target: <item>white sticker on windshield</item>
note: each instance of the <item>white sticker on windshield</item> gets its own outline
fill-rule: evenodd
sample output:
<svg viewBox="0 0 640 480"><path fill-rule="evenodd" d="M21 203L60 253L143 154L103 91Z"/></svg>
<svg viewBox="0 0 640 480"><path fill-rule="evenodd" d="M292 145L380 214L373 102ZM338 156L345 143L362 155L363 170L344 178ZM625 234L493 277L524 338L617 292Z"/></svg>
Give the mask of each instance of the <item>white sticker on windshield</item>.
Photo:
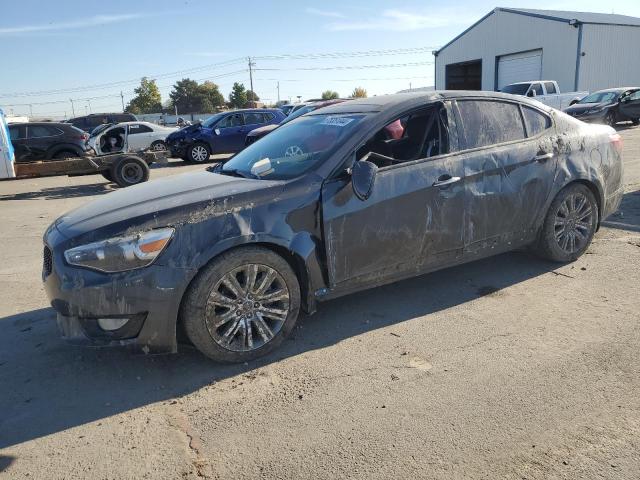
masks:
<svg viewBox="0 0 640 480"><path fill-rule="evenodd" d="M346 117L327 116L321 123L323 125L329 125L343 127L352 122L355 119Z"/></svg>

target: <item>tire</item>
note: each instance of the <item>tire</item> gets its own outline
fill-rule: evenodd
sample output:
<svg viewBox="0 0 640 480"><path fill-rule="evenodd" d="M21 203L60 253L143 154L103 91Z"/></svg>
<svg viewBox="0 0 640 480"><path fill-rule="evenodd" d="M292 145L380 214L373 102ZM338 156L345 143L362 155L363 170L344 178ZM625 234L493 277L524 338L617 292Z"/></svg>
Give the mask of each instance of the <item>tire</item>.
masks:
<svg viewBox="0 0 640 480"><path fill-rule="evenodd" d="M103 177L110 182L114 182L113 177L111 170L105 170L101 172L100 172Z"/></svg>
<svg viewBox="0 0 640 480"><path fill-rule="evenodd" d="M579 183L569 185L559 192L549 207L537 244L537 253L543 258L558 262L572 262L581 256L588 248L592 240L598 225L598 206L594 195L588 187Z"/></svg>
<svg viewBox="0 0 640 480"><path fill-rule="evenodd" d="M226 363L246 362L268 354L279 346L294 328L300 309L300 287L296 276L289 264L280 256L265 248L246 246L222 254L201 270L188 289L181 306L180 317L188 337L198 350L215 361ZM248 289L253 295L246 294L252 268L255 268L253 287ZM235 290L241 295L234 294L232 289L228 287L231 276L236 278ZM269 297L278 299L267 302L262 300ZM270 277L272 281L266 286L261 282L269 282ZM214 321L222 322L215 328Z"/></svg>
<svg viewBox="0 0 640 480"><path fill-rule="evenodd" d="M208 162L211 154L211 150L207 144L200 142L189 147L187 154L188 161L195 163L203 163Z"/></svg>
<svg viewBox="0 0 640 480"><path fill-rule="evenodd" d="M79 156L76 152L68 150L64 150L59 152L58 152L51 157L54 159L61 159L78 157Z"/></svg>
<svg viewBox="0 0 640 480"><path fill-rule="evenodd" d="M126 187L148 181L150 172L147 163L138 157L130 156L122 159L113 166L111 174L113 178L113 181L121 187Z"/></svg>
<svg viewBox="0 0 640 480"><path fill-rule="evenodd" d="M635 126L640 125L640 118L635 118L631 120L633 125Z"/></svg>
<svg viewBox="0 0 640 480"><path fill-rule="evenodd" d="M615 112L611 111L610 111L605 115L604 120L605 124L610 126L613 127L616 125L616 117Z"/></svg>
<svg viewBox="0 0 640 480"><path fill-rule="evenodd" d="M160 140L158 140L151 143L150 148L153 151L166 151L167 147L164 141Z"/></svg>

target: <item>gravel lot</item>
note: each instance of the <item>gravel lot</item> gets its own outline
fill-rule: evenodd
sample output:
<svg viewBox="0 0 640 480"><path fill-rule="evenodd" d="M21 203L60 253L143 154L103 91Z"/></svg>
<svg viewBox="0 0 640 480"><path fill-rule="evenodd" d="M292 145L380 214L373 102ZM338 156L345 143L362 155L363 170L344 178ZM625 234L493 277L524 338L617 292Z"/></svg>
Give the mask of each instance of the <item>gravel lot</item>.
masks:
<svg viewBox="0 0 640 480"><path fill-rule="evenodd" d="M319 313L301 320L293 338L276 354L258 362L235 366L217 366L191 348L183 347L178 355L159 357L134 356L122 350L79 349L62 343L40 281L43 232L49 223L65 211L114 189L99 176L46 178L0 182L1 250L0 286L0 478L261 478L304 479L311 478L636 479L640 466L640 128L620 129L624 138L627 192L620 213L606 221L587 254L571 265L548 264L524 253L512 253L361 293L321 305ZM174 162L172 168L153 169L152 178L203 168Z"/></svg>

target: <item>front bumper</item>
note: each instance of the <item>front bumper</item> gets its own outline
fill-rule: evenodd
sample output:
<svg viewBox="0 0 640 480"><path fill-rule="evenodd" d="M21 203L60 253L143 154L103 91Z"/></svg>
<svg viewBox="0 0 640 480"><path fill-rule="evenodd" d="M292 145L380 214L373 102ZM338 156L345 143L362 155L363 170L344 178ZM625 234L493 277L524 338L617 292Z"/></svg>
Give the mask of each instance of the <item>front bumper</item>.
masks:
<svg viewBox="0 0 640 480"><path fill-rule="evenodd" d="M112 274L103 273L67 265L60 250L53 249L47 245L45 249L45 261L43 267L43 281L45 290L52 306L58 312L58 325L64 338L74 344L97 346L125 346L137 351L147 353L171 353L177 351L176 326L180 301L195 271L154 264L145 268ZM103 330L97 320L105 318L129 320L123 326L115 330Z"/></svg>
<svg viewBox="0 0 640 480"><path fill-rule="evenodd" d="M189 144L183 140L179 140L175 141L169 142L168 147L172 157L176 157L179 158L186 155L188 148Z"/></svg>

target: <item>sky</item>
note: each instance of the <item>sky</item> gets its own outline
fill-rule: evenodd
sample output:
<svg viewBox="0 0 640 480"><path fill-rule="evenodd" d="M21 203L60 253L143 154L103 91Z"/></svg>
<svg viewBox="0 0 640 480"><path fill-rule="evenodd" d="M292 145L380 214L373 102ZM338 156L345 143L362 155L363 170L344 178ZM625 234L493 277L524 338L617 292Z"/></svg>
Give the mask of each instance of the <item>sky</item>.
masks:
<svg viewBox="0 0 640 480"><path fill-rule="evenodd" d="M93 112L122 111L122 95L126 105L142 76L155 77L165 102L174 82L182 78L214 81L226 98L235 80L249 88L248 56L254 58L254 89L261 98L272 103L279 99L295 101L319 97L324 90L334 90L344 97L349 96L355 87L364 87L370 96L395 92L402 89L433 86L433 52L497 6L601 12L640 16L640 0L540 0L536 2L515 0L500 5L488 0L435 1L429 0L390 1L386 0L265 1L217 2L202 0L68 1L0 0L0 41L3 58L0 79L0 106L8 113L61 118Z"/></svg>

